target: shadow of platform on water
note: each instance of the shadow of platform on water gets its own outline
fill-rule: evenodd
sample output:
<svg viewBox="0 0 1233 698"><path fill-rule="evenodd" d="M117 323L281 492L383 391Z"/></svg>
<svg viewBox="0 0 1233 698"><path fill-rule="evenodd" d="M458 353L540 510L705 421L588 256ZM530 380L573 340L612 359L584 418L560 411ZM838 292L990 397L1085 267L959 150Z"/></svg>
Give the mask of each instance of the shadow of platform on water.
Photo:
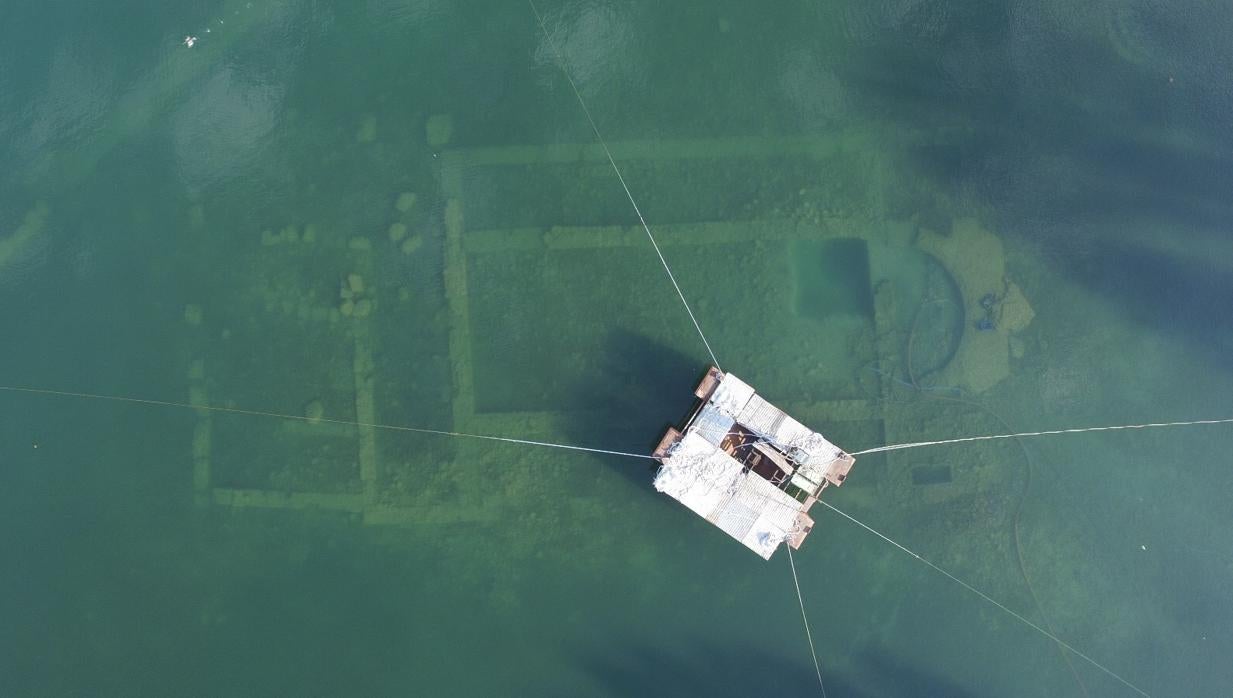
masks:
<svg viewBox="0 0 1233 698"><path fill-rule="evenodd" d="M571 387L580 398L577 402L591 405L589 410L572 412L563 417L562 429L572 443L603 444L605 448L650 455L667 427L680 422L694 405L693 390L709 365L645 336L619 328L610 332L593 374L588 380ZM612 456L600 456L607 464L638 487L650 490L652 476L659 463Z"/></svg>

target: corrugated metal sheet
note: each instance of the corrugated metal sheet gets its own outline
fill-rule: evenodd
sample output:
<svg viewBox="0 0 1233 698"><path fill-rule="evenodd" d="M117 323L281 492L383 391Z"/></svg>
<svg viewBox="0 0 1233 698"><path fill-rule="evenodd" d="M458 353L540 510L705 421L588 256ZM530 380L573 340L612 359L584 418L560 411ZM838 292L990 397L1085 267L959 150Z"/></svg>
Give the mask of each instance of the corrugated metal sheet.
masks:
<svg viewBox="0 0 1233 698"><path fill-rule="evenodd" d="M721 412L735 419L742 411L755 392L753 388L731 374L727 373L709 401Z"/></svg>
<svg viewBox="0 0 1233 698"><path fill-rule="evenodd" d="M710 521L730 535L738 540L743 540L759 517L761 511L757 507L760 503L738 494L745 488L741 487L738 492L731 496L724 502L708 517ZM746 482L750 479L744 478Z"/></svg>
<svg viewBox="0 0 1233 698"><path fill-rule="evenodd" d="M782 421L787 415L759 396L754 395L747 402L744 408L737 416L737 422L749 428L762 436L771 437L776 433Z"/></svg>
<svg viewBox="0 0 1233 698"><path fill-rule="evenodd" d="M719 446L723 440L732 430L734 423L733 418L721 412L708 403L699 413L694 421L693 426L701 437L715 446Z"/></svg>

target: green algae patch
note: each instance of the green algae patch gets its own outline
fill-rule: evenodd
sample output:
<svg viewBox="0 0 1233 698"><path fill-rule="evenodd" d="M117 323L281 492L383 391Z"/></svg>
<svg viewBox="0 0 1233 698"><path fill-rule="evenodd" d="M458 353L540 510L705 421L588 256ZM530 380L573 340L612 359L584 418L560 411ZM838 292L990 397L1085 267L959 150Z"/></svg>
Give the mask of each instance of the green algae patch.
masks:
<svg viewBox="0 0 1233 698"><path fill-rule="evenodd" d="M306 404L304 408L304 415L310 422L319 423L324 416L324 406L321 400L317 399L313 399Z"/></svg>
<svg viewBox="0 0 1233 698"><path fill-rule="evenodd" d="M453 129L452 117L447 114L440 114L429 117L426 123L426 134L428 146L436 147L447 145L452 137Z"/></svg>
<svg viewBox="0 0 1233 698"><path fill-rule="evenodd" d="M30 245L44 233L49 212L48 206L43 202L39 202L26 214L18 228L8 237L0 240L0 269L29 249Z"/></svg>
<svg viewBox="0 0 1233 698"><path fill-rule="evenodd" d="M410 255L414 253L423 245L423 238L417 234L410 237L403 241L400 248L404 255Z"/></svg>
<svg viewBox="0 0 1233 698"><path fill-rule="evenodd" d="M185 306L184 311L184 318L186 323L193 326L197 326L201 325L203 318L203 311L201 307L197 305L190 304Z"/></svg>
<svg viewBox="0 0 1233 698"><path fill-rule="evenodd" d="M849 238L831 240L795 240L790 246L795 293L795 308L798 315L822 321L833 315L847 315L872 318L874 309L870 281L868 246L864 240Z"/></svg>
<svg viewBox="0 0 1233 698"><path fill-rule="evenodd" d="M398 196L394 207L401 213L407 213L414 207L417 202L417 194L410 192L403 192Z"/></svg>
<svg viewBox="0 0 1233 698"><path fill-rule="evenodd" d="M377 136L377 121L375 116L369 115L364 118L356 133L356 141L360 143L370 143L375 141Z"/></svg>

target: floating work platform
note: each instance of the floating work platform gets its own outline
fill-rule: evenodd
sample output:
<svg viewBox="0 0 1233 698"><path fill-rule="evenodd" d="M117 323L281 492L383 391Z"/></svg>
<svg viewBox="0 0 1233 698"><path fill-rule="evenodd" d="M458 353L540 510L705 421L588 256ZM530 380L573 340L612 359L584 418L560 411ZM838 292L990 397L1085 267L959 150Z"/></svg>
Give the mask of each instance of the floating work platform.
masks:
<svg viewBox="0 0 1233 698"><path fill-rule="evenodd" d="M827 485L841 485L855 461L853 457L757 395L753 388L735 376L712 366L694 391L700 402L681 429L669 428L652 455L662 462L653 482L656 489L676 499L767 560L783 541L797 550L815 524L808 512Z"/></svg>

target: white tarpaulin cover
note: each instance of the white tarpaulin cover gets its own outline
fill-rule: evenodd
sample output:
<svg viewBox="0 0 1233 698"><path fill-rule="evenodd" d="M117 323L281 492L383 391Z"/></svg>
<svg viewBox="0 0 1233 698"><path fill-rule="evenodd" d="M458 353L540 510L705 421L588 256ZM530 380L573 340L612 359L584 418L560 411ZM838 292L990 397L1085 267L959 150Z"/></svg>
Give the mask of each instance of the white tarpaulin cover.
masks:
<svg viewBox="0 0 1233 698"><path fill-rule="evenodd" d="M755 473L745 473L742 464L711 444L691 427L664 461L655 478L654 485L657 490L673 497L766 559L770 557L780 543L789 537L802 504Z"/></svg>
<svg viewBox="0 0 1233 698"><path fill-rule="evenodd" d="M743 410L755 393L753 388L731 374L725 374L720 384L708 402L721 412L735 419Z"/></svg>

